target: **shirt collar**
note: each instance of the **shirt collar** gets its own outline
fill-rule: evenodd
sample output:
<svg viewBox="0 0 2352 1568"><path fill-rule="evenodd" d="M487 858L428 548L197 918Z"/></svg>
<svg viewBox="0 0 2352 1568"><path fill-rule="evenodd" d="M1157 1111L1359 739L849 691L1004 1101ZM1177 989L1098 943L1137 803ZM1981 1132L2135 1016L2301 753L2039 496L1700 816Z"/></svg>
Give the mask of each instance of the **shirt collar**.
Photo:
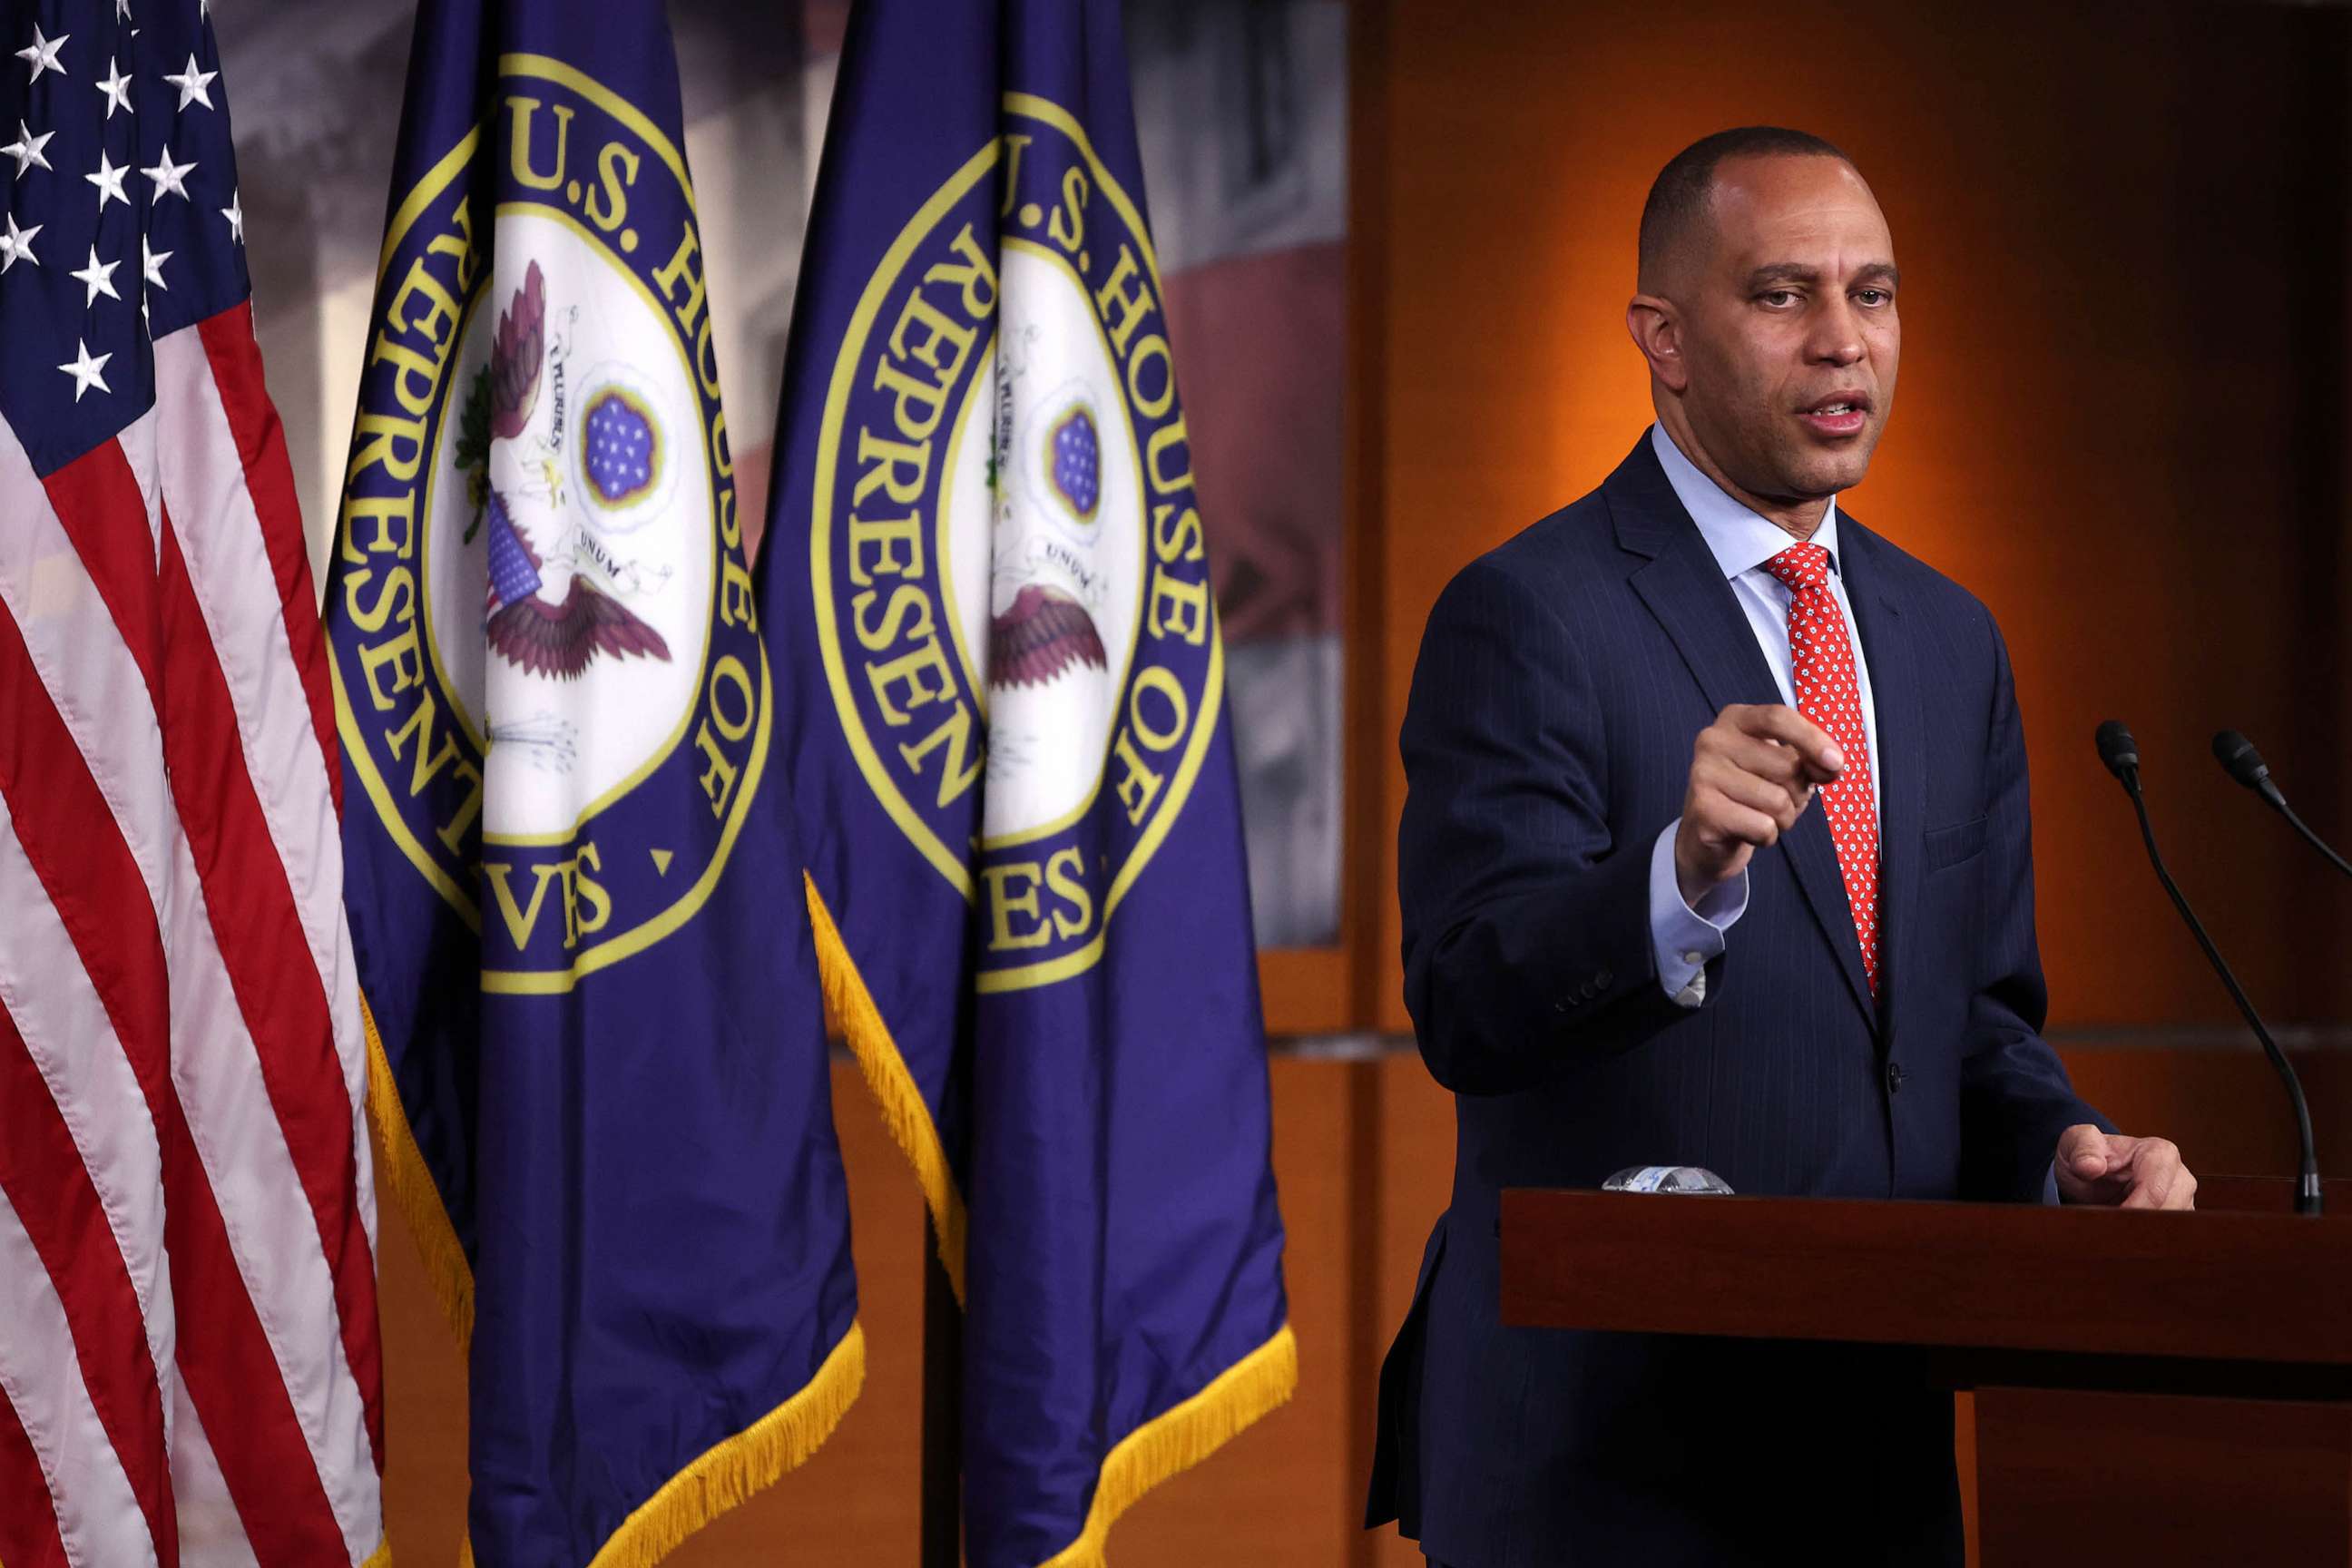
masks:
<svg viewBox="0 0 2352 1568"><path fill-rule="evenodd" d="M1691 462L1659 423L1652 425L1651 444L1671 486L1697 527L1727 580L1759 567L1794 542L1788 531L1731 497ZM1836 508L1833 497L1827 504L1822 523L1810 541L1829 552L1832 572L1840 569Z"/></svg>

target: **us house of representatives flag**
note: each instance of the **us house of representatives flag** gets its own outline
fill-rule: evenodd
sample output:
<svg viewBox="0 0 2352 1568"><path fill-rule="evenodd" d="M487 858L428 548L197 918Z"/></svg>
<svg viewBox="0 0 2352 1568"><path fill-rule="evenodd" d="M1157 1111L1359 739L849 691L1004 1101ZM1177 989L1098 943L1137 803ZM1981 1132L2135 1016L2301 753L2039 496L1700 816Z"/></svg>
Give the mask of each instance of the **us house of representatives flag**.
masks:
<svg viewBox="0 0 2352 1568"><path fill-rule="evenodd" d="M1197 1460L1287 1396L1297 1378L1270 1156L1268 1087L1217 618L1148 223L1116 0L863 0L849 22L796 300L759 600L780 671L778 755L799 817L828 999L927 1194L947 1268L966 1306L963 1457L967 1553L982 1568L1100 1563L1111 1521L1148 1488Z"/></svg>
<svg viewBox="0 0 2352 1568"><path fill-rule="evenodd" d="M747 570L670 37L658 0L425 0L418 15L382 262L327 597L336 708L346 766L347 903L373 1041L372 1094L395 1190L460 1334L470 1334L470 1554L486 1568L621 1568L654 1561L699 1524L814 1452L856 1395L864 1371L842 1168L832 1126L821 997L807 920L773 893L801 878L786 776L770 762L776 693Z"/></svg>

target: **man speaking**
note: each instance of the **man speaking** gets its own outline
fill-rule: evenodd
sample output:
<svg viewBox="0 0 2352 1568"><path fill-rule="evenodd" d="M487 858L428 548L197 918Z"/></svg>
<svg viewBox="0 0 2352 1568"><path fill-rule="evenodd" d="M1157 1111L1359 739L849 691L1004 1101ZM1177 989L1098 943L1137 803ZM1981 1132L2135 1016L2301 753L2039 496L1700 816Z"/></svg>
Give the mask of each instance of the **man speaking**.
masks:
<svg viewBox="0 0 2352 1568"><path fill-rule="evenodd" d="M2120 1135L2078 1098L2040 1031L2047 1005L2034 932L2026 757L2005 645L1979 600L1838 509L1836 496L1862 480L1894 401L1899 346L1898 274L1887 224L1854 164L1818 137L1757 127L1706 137L1660 173L1643 212L1630 333L1648 364L1656 421L1601 488L1472 563L1441 595L1423 639L1401 742L1410 786L1399 842L1406 996L1430 1071L1456 1095L1458 1143L1453 1198L1427 1244L1411 1310L1383 1368L1370 1523L1392 1519L1447 1568L1784 1563L1918 1564L1963 1561L1950 1402L1895 1352L1505 1328L1498 1322L1497 1195L1505 1186L1594 1186L1627 1165L1701 1164L1742 1194L2067 1201L2188 1208L2196 1184L2170 1142ZM2033 527L2022 511L1981 526Z"/></svg>

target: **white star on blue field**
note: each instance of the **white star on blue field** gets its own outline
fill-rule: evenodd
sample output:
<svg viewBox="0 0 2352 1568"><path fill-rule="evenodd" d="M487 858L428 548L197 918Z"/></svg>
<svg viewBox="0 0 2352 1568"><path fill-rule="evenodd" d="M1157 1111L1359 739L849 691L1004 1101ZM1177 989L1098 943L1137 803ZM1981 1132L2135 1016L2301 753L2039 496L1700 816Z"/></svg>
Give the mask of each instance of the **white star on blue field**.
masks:
<svg viewBox="0 0 2352 1568"><path fill-rule="evenodd" d="M654 433L644 416L617 395L608 394L596 401L586 416L586 475L607 503L647 488L652 479L655 449Z"/></svg>

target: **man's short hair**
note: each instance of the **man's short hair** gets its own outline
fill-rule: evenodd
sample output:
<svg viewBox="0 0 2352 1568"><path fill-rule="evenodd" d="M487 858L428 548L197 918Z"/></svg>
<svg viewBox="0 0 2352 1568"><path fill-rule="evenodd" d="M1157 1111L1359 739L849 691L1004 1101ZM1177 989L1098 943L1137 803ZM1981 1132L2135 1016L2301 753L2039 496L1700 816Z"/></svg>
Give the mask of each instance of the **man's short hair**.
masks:
<svg viewBox="0 0 2352 1568"><path fill-rule="evenodd" d="M1643 209L1638 236L1638 275L1644 288L1654 280L1665 256L1704 216L1717 166L1727 159L1748 156L1780 155L1832 157L1851 164L1852 160L1832 142L1808 132L1773 126L1748 126L1717 132L1688 146L1668 162L1654 182Z"/></svg>

